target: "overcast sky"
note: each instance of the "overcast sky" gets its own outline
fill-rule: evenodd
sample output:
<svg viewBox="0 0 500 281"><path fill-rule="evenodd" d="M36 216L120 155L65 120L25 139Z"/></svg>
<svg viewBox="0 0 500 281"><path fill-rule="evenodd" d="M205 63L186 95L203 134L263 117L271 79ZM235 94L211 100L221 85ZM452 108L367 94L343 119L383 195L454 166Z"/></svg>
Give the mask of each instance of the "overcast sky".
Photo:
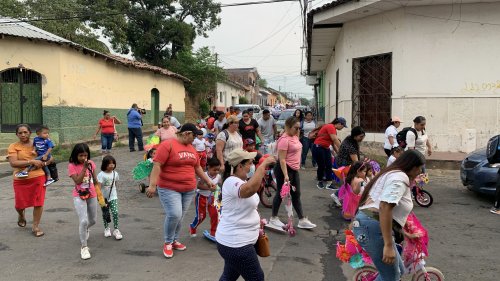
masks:
<svg viewBox="0 0 500 281"><path fill-rule="evenodd" d="M301 59L303 39L303 30L298 0L293 2L273 3L247 6L223 7L220 15L221 19L221 25L213 31L208 33L208 38L198 37L194 45L195 49L205 46L212 48L214 52L219 53L219 61L222 67L227 68L257 67L260 76L268 81L269 86L282 91L296 93L300 97L304 97L309 99L313 97L313 88L305 84L305 77L300 75L301 69L304 71L307 67L306 58ZM256 0L218 0L223 4L247 2L252 2ZM333 0L312 0L313 8L323 5Z"/></svg>

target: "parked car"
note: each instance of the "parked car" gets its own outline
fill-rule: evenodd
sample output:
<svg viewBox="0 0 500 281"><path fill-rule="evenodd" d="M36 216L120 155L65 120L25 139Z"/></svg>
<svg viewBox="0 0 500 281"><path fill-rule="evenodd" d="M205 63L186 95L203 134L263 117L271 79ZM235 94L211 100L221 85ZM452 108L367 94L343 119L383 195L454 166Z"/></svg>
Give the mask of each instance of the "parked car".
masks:
<svg viewBox="0 0 500 281"><path fill-rule="evenodd" d="M261 109L259 105L255 104L239 104L232 106L235 108L240 108L242 112L248 109L252 108L254 113L253 116L254 119L258 120L261 116Z"/></svg>
<svg viewBox="0 0 500 281"><path fill-rule="evenodd" d="M283 130L284 128L286 119L293 115L296 110L297 109L286 109L288 110L281 111L281 112L276 123L276 125L278 130Z"/></svg>
<svg viewBox="0 0 500 281"><path fill-rule="evenodd" d="M494 195L496 190L497 176L498 170L500 167L500 163L489 164L486 154L486 148L481 148L467 155L466 158L462 161L460 171L460 177L463 185L469 189L476 192L492 195Z"/></svg>

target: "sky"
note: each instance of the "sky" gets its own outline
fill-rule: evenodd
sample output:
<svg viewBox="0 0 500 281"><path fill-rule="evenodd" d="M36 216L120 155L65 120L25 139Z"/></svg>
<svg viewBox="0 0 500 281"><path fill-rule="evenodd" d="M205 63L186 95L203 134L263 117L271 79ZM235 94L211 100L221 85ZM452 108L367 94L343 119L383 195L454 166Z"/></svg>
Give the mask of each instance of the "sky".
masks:
<svg viewBox="0 0 500 281"><path fill-rule="evenodd" d="M261 77L267 80L269 87L286 92L292 92L299 98L303 97L309 99L313 98L313 88L306 85L305 77L300 74L307 69L307 61L305 55L305 49L300 49L303 45L303 31L299 1L274 3L231 7L223 7L220 15L221 25L212 31L208 32L208 38L197 36L194 46L195 50L206 45L218 55L220 65L225 68L256 67ZM263 1L261 0L218 0L222 4ZM333 0L313 0L311 4L313 8L319 7Z"/></svg>

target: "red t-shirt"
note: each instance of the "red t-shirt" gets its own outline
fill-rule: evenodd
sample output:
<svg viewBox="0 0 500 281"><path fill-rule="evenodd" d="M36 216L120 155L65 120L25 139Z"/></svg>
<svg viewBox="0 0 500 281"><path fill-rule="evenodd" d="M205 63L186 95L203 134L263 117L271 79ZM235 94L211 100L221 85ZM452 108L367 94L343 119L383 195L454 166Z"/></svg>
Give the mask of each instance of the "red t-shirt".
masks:
<svg viewBox="0 0 500 281"><path fill-rule="evenodd" d="M104 134L114 134L115 131L114 120L111 118L107 120L103 118L99 120L99 125L101 128L101 133Z"/></svg>
<svg viewBox="0 0 500 281"><path fill-rule="evenodd" d="M200 165L199 158L195 149L191 144L184 145L176 139L170 139L161 143L158 148L154 159L152 160L155 162L161 163L161 171L156 185L161 188L165 188L179 192L188 192L196 189L195 167Z"/></svg>
<svg viewBox="0 0 500 281"><path fill-rule="evenodd" d="M315 144L319 145L325 148L329 148L330 145L333 145L330 135L333 134L337 135L337 133L336 129L334 125L330 123L331 124L326 124L322 126L322 127L319 131L315 140L314 143Z"/></svg>

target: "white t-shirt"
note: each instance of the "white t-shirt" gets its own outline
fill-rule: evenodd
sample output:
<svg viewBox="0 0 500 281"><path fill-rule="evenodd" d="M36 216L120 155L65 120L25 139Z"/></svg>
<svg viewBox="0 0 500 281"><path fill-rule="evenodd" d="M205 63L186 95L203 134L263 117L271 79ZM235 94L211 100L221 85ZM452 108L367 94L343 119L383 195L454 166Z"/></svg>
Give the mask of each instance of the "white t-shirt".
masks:
<svg viewBox="0 0 500 281"><path fill-rule="evenodd" d="M259 202L259 196L255 194L248 198L240 198L239 194L240 188L246 182L235 176L231 176L225 180L222 189L222 206L221 215L215 236L218 243L231 248L239 248L247 245L251 245L255 244L259 236L260 218L257 209Z"/></svg>
<svg viewBox="0 0 500 281"><path fill-rule="evenodd" d="M205 173L209 179L210 179L213 184L218 185L221 179L221 175L219 174L215 175L217 176L213 178L207 173L209 172L205 172ZM199 194L204 196L207 197L211 196L213 193L212 191L208 190L197 189L197 191ZM202 180L202 179L198 179L199 182L204 180Z"/></svg>
<svg viewBox="0 0 500 281"><path fill-rule="evenodd" d="M265 139L269 139L273 138L274 134L274 131L273 126L274 126L276 122L274 118L271 115L268 120L264 120L262 116L258 121L259 126L261 130L262 135Z"/></svg>
<svg viewBox="0 0 500 281"><path fill-rule="evenodd" d="M206 151L205 143L205 139L199 139L196 137L193 142L192 145L195 147L196 151L201 152Z"/></svg>
<svg viewBox="0 0 500 281"><path fill-rule="evenodd" d="M396 138L396 136L398 133L397 128L393 125L391 125L386 129L385 134L384 149L389 149L390 151L393 147L397 147L398 145ZM390 136L394 137L393 138L394 144L392 145L390 144L389 139Z"/></svg>
<svg viewBox="0 0 500 281"><path fill-rule="evenodd" d="M396 156L395 158L392 154L388 159L386 167L390 166L396 159Z"/></svg>
<svg viewBox="0 0 500 281"><path fill-rule="evenodd" d="M226 124L226 120L225 118L221 121L220 121L217 119L214 123L214 129L218 128L217 129L219 133L221 131L223 130L223 126Z"/></svg>
<svg viewBox="0 0 500 281"><path fill-rule="evenodd" d="M426 154L427 148L426 144L428 139L428 135L423 133L425 132L423 131L417 131L417 139L415 139L415 135L412 131L408 131L406 135L406 141L407 145L405 150L407 150L411 147L416 147L414 148L425 156Z"/></svg>
<svg viewBox="0 0 500 281"><path fill-rule="evenodd" d="M302 124L302 129L305 137L308 137L309 133L316 128L316 123L312 120L309 122L308 123L305 119Z"/></svg>
<svg viewBox="0 0 500 281"><path fill-rule="evenodd" d="M173 116L170 116L170 123L175 127L178 129L182 126L181 125L179 121Z"/></svg>
<svg viewBox="0 0 500 281"><path fill-rule="evenodd" d="M408 216L413 208L413 204L411 194L411 190L409 186L409 178L403 171L392 171L380 177L373 185L370 191L369 196L372 202L359 208L361 210L369 208L374 208L379 209L381 202L393 203L397 205L393 209L393 219L402 226L404 226Z"/></svg>
<svg viewBox="0 0 500 281"><path fill-rule="evenodd" d="M107 201L116 200L117 198L117 192L116 183L119 179L119 174L115 171L113 171L113 173L109 173L102 171L96 176L98 180L101 185L101 190L104 197L105 198L109 200ZM111 190L111 186L113 183L113 189ZM114 172L114 180L114 184L113 181L113 174Z"/></svg>
<svg viewBox="0 0 500 281"><path fill-rule="evenodd" d="M226 135L223 131L218 134L216 140L221 140L226 143L225 144L223 151L223 156L225 161L228 157L229 153L238 148L243 148L243 141L241 135L237 132L231 133L227 131L228 135L228 139L226 141Z"/></svg>

